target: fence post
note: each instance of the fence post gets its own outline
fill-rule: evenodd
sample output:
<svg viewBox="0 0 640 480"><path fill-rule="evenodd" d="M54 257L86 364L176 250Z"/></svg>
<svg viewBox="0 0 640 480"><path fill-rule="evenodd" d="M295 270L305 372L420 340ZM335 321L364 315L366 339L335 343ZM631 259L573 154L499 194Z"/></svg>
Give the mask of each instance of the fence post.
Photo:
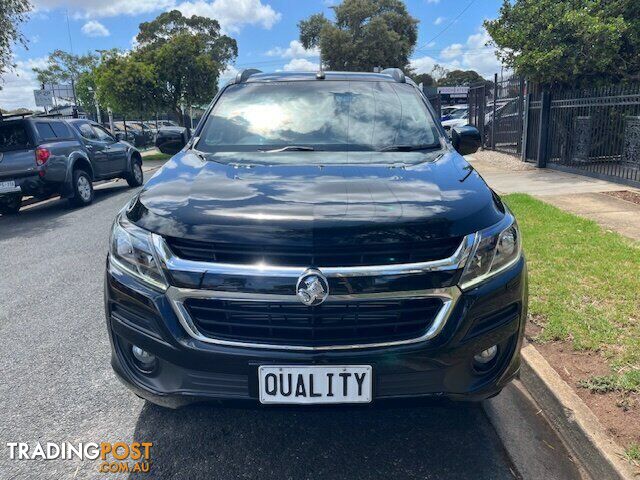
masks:
<svg viewBox="0 0 640 480"><path fill-rule="evenodd" d="M529 113L530 105L532 94L527 92L525 96L524 105L523 121L522 137L521 156L521 160L527 162L528 146L528 140L529 118Z"/></svg>
<svg viewBox="0 0 640 480"><path fill-rule="evenodd" d="M541 96L541 105L540 120L538 142L537 167L540 168L545 168L547 163L548 153L547 151L548 147L548 138L550 126L551 95L549 89L545 87Z"/></svg>
<svg viewBox="0 0 640 480"><path fill-rule="evenodd" d="M479 129L481 135L481 139L482 147L485 148L486 141L485 122L486 91L486 85L482 85L482 86L478 88L478 103L477 101L478 109L478 124L477 128Z"/></svg>
<svg viewBox="0 0 640 480"><path fill-rule="evenodd" d="M496 118L497 105L498 87L498 76L496 72L494 75L493 104L492 112L491 133L491 147L495 152L495 127L497 119Z"/></svg>
<svg viewBox="0 0 640 480"><path fill-rule="evenodd" d="M519 133L518 138L517 136L516 152L520 153L522 150L523 124L523 110L524 96L525 84L524 77L520 75L519 80L518 100L517 108Z"/></svg>

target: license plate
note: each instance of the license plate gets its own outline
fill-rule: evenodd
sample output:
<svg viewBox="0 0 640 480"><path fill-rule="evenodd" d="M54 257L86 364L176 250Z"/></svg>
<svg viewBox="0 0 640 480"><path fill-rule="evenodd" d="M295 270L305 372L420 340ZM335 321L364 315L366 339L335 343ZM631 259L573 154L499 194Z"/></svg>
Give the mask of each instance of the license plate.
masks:
<svg viewBox="0 0 640 480"><path fill-rule="evenodd" d="M9 181L0 181L0 192L5 191L11 191L15 190L15 183L14 179Z"/></svg>
<svg viewBox="0 0 640 480"><path fill-rule="evenodd" d="M260 366L258 370L259 380L259 399L262 404L320 404L343 403L370 403L372 398L372 367L365 365L355 366Z"/></svg>

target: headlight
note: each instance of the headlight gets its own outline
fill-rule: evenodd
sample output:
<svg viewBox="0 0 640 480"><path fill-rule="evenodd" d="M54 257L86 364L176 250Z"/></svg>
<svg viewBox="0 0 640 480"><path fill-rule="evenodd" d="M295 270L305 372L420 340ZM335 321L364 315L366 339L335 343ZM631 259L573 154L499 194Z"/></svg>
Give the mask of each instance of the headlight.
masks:
<svg viewBox="0 0 640 480"><path fill-rule="evenodd" d="M116 219L113 226L110 243L110 261L118 268L125 271L151 286L164 291L168 288L167 282L157 262L152 245L150 232L142 229L129 222L122 212Z"/></svg>
<svg viewBox="0 0 640 480"><path fill-rule="evenodd" d="M522 251L520 233L515 218L508 212L505 219L497 224L481 231L476 234L478 236L474 249L467 262L460 280L460 287L464 289L469 288L512 266L520 259Z"/></svg>

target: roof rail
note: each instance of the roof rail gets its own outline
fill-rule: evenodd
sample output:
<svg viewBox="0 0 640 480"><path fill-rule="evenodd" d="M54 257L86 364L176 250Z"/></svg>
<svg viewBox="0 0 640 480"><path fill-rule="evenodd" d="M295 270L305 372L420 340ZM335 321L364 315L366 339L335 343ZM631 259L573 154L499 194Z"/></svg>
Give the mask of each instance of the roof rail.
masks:
<svg viewBox="0 0 640 480"><path fill-rule="evenodd" d="M397 68L387 68L383 70L379 73L390 75L396 82L401 83L405 83L406 79L404 74L401 69Z"/></svg>
<svg viewBox="0 0 640 480"><path fill-rule="evenodd" d="M244 82L251 76L258 73L262 73L262 71L257 69L249 68L251 69L245 69L238 72L235 79L234 83L242 83Z"/></svg>

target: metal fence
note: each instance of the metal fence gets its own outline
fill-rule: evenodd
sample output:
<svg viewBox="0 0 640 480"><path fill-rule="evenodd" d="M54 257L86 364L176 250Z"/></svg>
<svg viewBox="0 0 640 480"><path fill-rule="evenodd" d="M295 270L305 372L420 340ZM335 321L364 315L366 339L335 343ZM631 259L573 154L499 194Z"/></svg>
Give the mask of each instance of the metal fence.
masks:
<svg viewBox="0 0 640 480"><path fill-rule="evenodd" d="M511 77L499 80L495 74L493 85L482 84L470 87L469 96L469 122L480 130L485 148L516 154L520 153L522 148L523 118L525 83L523 77Z"/></svg>
<svg viewBox="0 0 640 480"><path fill-rule="evenodd" d="M536 163L539 167L549 167L640 186L640 83L601 87L583 90L556 89L543 89L539 86L526 82L521 77L513 77L497 82L497 76L491 93L485 85L472 87L469 96L469 123L477 127L482 134L484 148L520 155L523 160Z"/></svg>
<svg viewBox="0 0 640 480"><path fill-rule="evenodd" d="M630 183L640 183L640 83L596 88L585 90L548 90L529 95L529 116L537 119L537 125L528 129L528 142L532 149L525 152L524 160L535 162L540 166L547 166Z"/></svg>

